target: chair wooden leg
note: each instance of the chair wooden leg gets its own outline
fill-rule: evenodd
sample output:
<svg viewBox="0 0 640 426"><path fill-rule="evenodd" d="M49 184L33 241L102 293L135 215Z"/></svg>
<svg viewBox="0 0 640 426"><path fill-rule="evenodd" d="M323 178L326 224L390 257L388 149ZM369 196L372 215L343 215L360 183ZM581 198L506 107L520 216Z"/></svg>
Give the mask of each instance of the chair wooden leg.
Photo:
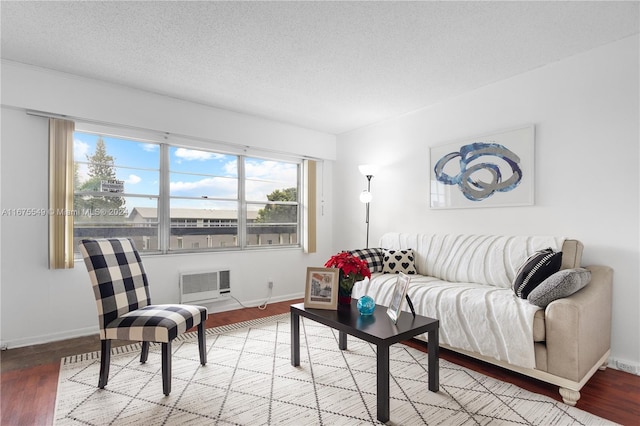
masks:
<svg viewBox="0 0 640 426"><path fill-rule="evenodd" d="M200 322L198 326L198 339L200 359L201 365L205 366L207 362L206 341L205 330L205 326L204 322Z"/></svg>
<svg viewBox="0 0 640 426"><path fill-rule="evenodd" d="M98 386L101 390L105 387L108 381L110 363L111 341L109 340L101 340L101 361Z"/></svg>
<svg viewBox="0 0 640 426"><path fill-rule="evenodd" d="M140 360L140 363L146 363L148 356L150 343L147 341L143 341L142 344L142 348Z"/></svg>
<svg viewBox="0 0 640 426"><path fill-rule="evenodd" d="M171 391L171 341L166 343L162 343L162 371L163 391L164 395L168 396Z"/></svg>

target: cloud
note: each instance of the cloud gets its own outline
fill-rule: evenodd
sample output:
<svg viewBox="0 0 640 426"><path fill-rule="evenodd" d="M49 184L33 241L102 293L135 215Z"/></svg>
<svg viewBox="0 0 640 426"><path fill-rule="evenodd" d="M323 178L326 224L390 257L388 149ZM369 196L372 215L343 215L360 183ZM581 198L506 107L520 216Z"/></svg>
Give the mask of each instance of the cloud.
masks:
<svg viewBox="0 0 640 426"><path fill-rule="evenodd" d="M78 139L74 139L73 145L73 149L74 161L85 161L87 160L86 156L89 151L89 144L86 143Z"/></svg>
<svg viewBox="0 0 640 426"><path fill-rule="evenodd" d="M142 144L142 149L145 151L149 152L153 152L158 150L159 146L158 144L149 143L146 143Z"/></svg>
<svg viewBox="0 0 640 426"><path fill-rule="evenodd" d="M74 139L73 144L73 150L74 162L76 162L76 172L79 182L85 182L89 177L89 173L87 164L81 164L81 162L86 162L90 146L86 143L78 139Z"/></svg>
<svg viewBox="0 0 640 426"><path fill-rule="evenodd" d="M83 183L89 179L89 172L88 165L86 164L76 163L77 169L76 168L78 180L81 183Z"/></svg>
<svg viewBox="0 0 640 426"><path fill-rule="evenodd" d="M125 183L132 184L137 184L141 182L142 181L141 177L138 176L133 174L130 174L126 180L125 178Z"/></svg>
<svg viewBox="0 0 640 426"><path fill-rule="evenodd" d="M218 177L211 177L192 182L186 182L180 181L174 182L170 182L170 191L172 195L194 196L199 197L204 196L227 197L236 197L237 191L237 180Z"/></svg>
<svg viewBox="0 0 640 426"><path fill-rule="evenodd" d="M175 156L181 159L189 161L204 161L212 159L223 158L224 155L211 152L204 151L192 150L184 148L179 148L174 152Z"/></svg>
<svg viewBox="0 0 640 426"><path fill-rule="evenodd" d="M269 180L284 181L291 181L295 182L297 179L297 165L292 163L287 163L275 161L261 160L252 160L250 159L245 162L246 177L250 178L254 178L258 179L263 178L268 178Z"/></svg>
<svg viewBox="0 0 640 426"><path fill-rule="evenodd" d="M229 176L238 176L237 157L233 157L233 160L227 162L223 165L223 169L227 174Z"/></svg>
<svg viewBox="0 0 640 426"><path fill-rule="evenodd" d="M245 168L247 179L245 189L247 200L258 201L266 201L266 196L275 190L288 188L297 186L297 164L264 160L254 160L250 159L245 162Z"/></svg>

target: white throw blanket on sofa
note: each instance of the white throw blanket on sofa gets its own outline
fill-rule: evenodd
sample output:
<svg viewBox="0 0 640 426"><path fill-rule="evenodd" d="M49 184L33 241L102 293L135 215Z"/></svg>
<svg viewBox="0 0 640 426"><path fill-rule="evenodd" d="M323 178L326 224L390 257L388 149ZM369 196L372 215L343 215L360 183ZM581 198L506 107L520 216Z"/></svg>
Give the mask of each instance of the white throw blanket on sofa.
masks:
<svg viewBox="0 0 640 426"><path fill-rule="evenodd" d="M527 368L535 368L535 357L533 337L533 324L535 312L540 308L516 296L511 287L511 282L519 266L529 255L537 250L548 247L559 250L565 238L541 237L458 236L442 236L422 234L384 234L380 245L387 249L401 249L412 248L416 256L416 266L420 275L412 276L408 293L419 314L440 319L440 343L477 353ZM397 275L375 273L370 280L361 281L354 288L353 297L358 298L366 294L374 298L377 304L386 305L390 303ZM403 310L409 310L405 302Z"/></svg>
<svg viewBox="0 0 640 426"><path fill-rule="evenodd" d="M446 282L432 277L413 276L407 292L417 310L419 306L420 315L440 319L440 343L478 353L524 367L535 368L533 333L533 316L539 308L516 296L512 290L479 284ZM393 274L373 274L373 285L368 281L361 282L354 288L353 297L358 298L366 294L374 298L377 304L389 306L397 276ZM403 310L410 311L405 301Z"/></svg>

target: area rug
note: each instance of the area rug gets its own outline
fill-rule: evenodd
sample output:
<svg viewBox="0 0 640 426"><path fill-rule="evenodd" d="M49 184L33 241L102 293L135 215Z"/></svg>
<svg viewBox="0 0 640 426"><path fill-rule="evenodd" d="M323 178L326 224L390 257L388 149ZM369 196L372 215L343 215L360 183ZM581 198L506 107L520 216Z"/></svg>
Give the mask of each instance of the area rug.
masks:
<svg viewBox="0 0 640 426"><path fill-rule="evenodd" d="M151 345L148 362L139 364L139 344L113 348L109 381L104 389L98 389L99 352L62 358L56 404L55 425L357 425L380 424L376 418L376 363L375 346L350 336L347 351L338 350L338 331L301 317L301 363L299 367L291 366L289 314L275 316L207 330L208 364L203 367L199 363L196 333L188 333L173 342L172 392L167 398L162 392L160 345ZM440 392L427 391L427 353L398 343L390 348L390 425L604 425L613 423L581 410L440 359Z"/></svg>

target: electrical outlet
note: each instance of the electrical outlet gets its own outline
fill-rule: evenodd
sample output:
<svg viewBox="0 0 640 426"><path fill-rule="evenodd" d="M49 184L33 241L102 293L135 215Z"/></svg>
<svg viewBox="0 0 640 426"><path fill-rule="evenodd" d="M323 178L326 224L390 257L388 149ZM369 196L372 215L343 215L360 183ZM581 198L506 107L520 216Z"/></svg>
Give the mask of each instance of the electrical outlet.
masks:
<svg viewBox="0 0 640 426"><path fill-rule="evenodd" d="M615 364L617 369L633 374L637 375L638 373L637 368L634 366L621 361L616 361Z"/></svg>
<svg viewBox="0 0 640 426"><path fill-rule="evenodd" d="M268 287L269 289L273 289L273 286L274 284L272 280L269 280L268 283Z"/></svg>

